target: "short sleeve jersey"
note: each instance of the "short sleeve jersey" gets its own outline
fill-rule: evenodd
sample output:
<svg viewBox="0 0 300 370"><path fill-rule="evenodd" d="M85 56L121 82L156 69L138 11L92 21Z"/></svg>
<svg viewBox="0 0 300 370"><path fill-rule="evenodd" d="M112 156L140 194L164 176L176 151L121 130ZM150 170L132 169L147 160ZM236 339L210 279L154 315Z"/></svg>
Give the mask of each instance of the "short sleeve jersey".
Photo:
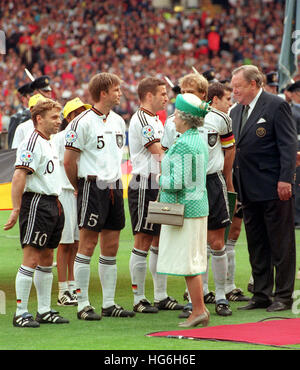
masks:
<svg viewBox="0 0 300 370"><path fill-rule="evenodd" d="M53 195L58 196L61 192L61 184L58 180L58 169L59 165L58 160L58 156L54 146L43 134L36 130L34 130L27 138L22 141L17 150L15 168L26 169L29 173L27 177L24 192L32 192L47 195Z"/></svg>
<svg viewBox="0 0 300 370"><path fill-rule="evenodd" d="M224 156L223 149L229 148L234 146L235 141L234 136L232 132L232 122L230 117L226 114L220 111L215 110L207 114L204 119L204 126L200 127L199 130L204 140L208 145L209 154L209 158L207 170L207 174L211 174L223 170L224 164Z"/></svg>
<svg viewBox="0 0 300 370"><path fill-rule="evenodd" d="M102 181L113 182L121 178L122 174L121 168L125 138L125 122L122 117L112 111L106 116L93 107L83 112L70 122L66 129L65 142L65 146L66 150L74 150L80 152L80 158L78 164L78 178L86 178L89 176L97 176L97 179Z"/></svg>
<svg viewBox="0 0 300 370"><path fill-rule="evenodd" d="M147 148L152 144L161 140L164 129L163 125L158 116L153 114L142 108L139 108L131 118L129 128L129 148L132 165L132 173L138 175L138 174L147 177L152 173L156 174L160 173L160 169L159 164Z"/></svg>

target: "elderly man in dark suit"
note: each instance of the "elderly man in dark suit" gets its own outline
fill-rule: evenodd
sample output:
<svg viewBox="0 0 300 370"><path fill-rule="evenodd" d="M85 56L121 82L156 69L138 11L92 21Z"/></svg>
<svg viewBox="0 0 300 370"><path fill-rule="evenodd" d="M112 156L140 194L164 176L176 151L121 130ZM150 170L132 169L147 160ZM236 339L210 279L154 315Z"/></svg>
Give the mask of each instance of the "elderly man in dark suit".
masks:
<svg viewBox="0 0 300 370"><path fill-rule="evenodd" d="M294 219L294 185L297 145L297 132L289 104L279 97L262 90L263 77L257 67L250 65L240 67L233 71L231 83L235 100L239 103L231 110L230 116L233 122L233 131L236 141L236 156L234 168L238 183L238 192L243 205L243 212L250 259L254 281L254 295L247 305L239 308L246 309L267 308L267 312L280 311L291 308L295 277L295 242ZM270 298L275 278L275 285L274 301Z"/></svg>

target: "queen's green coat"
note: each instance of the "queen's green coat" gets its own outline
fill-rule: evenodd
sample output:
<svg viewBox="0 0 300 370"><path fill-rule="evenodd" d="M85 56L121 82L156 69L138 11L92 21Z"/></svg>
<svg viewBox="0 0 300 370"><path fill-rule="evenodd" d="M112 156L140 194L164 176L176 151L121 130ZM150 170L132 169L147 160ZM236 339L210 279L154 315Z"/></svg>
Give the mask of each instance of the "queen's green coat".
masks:
<svg viewBox="0 0 300 370"><path fill-rule="evenodd" d="M208 150L207 146L202 139L197 128L191 128L182 134L172 146L166 152L162 162L162 171L159 182L160 186L160 201L170 203L179 203L185 205L184 217L188 218L203 217L208 215L209 211L206 186L206 171L208 159Z"/></svg>

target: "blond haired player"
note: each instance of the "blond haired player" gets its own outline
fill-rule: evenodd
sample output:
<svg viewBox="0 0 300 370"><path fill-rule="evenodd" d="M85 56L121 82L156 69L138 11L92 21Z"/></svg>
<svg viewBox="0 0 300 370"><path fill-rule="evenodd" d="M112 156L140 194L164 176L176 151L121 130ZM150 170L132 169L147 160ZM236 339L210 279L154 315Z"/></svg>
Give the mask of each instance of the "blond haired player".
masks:
<svg viewBox="0 0 300 370"><path fill-rule="evenodd" d="M69 321L59 316L58 312L51 310L51 296L53 277L52 271L53 253L59 242L64 224L64 214L63 209L58 199L61 189L60 183L57 179L58 173L58 165L57 156L50 142L50 135L57 133L60 123L60 114L61 106L56 102L49 99L38 102L32 109L32 118L35 128L31 135L24 139L18 148L16 158L15 170L12 181L12 197L13 209L4 229L9 230L14 226L19 218L20 238L23 251L23 260L16 277L16 288L17 308L12 324L17 327L39 327L41 323L68 323ZM28 311L28 302L33 281L37 292L37 299L38 305L36 319Z"/></svg>

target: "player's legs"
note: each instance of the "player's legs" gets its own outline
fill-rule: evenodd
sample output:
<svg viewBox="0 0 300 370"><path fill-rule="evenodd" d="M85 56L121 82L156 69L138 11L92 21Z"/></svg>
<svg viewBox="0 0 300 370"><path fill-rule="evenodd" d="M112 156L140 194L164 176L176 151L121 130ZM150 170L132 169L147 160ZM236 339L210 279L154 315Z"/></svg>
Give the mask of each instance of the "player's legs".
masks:
<svg viewBox="0 0 300 370"><path fill-rule="evenodd" d="M227 274L227 269L228 267L225 246L225 230L228 225L230 225L230 219L226 184L223 175L217 172L218 173L212 174L207 176L207 189L209 205L208 227L207 238L207 242L209 246L211 254L211 265L215 286L216 295L215 299L216 303L216 310L218 314L226 316L232 313L231 312L225 294L225 285Z"/></svg>
<svg viewBox="0 0 300 370"><path fill-rule="evenodd" d="M236 267L235 260L235 246L240 234L242 222L242 218L233 216L232 223L230 229L227 240L225 245L228 263L228 270L226 282L226 293L228 293L236 289L235 280L235 271Z"/></svg>
<svg viewBox="0 0 300 370"><path fill-rule="evenodd" d="M75 285L73 268L74 270L74 262L78 247L78 243L60 243L57 250L57 255L56 262L57 260L58 283L58 305L76 305L77 302L73 295L73 291L76 290ZM73 282L73 286L69 287L68 282Z"/></svg>
<svg viewBox="0 0 300 370"><path fill-rule="evenodd" d="M66 280L67 274L67 270L69 252L70 244L68 244L60 243L57 250L56 260L57 264L58 284L58 302L60 302L63 296L68 292L67 279Z"/></svg>
<svg viewBox="0 0 300 370"><path fill-rule="evenodd" d="M124 308L119 305L115 303L115 295L117 280L117 269L116 258L119 245L120 234L120 230L103 229L100 234L100 243L101 253L99 258L98 271L101 284L102 288L102 316L113 317L132 317L135 315L134 312L125 310Z"/></svg>
<svg viewBox="0 0 300 370"><path fill-rule="evenodd" d="M28 311L27 306L30 292L33 280L37 293L38 313L41 314L51 311L51 297L53 277L52 269L53 257L53 249L46 248L41 250L26 244L23 250L24 250L23 261L16 278L16 292L18 305L16 315L20 315Z"/></svg>
<svg viewBox="0 0 300 370"><path fill-rule="evenodd" d="M76 294L73 294L76 290L73 271L74 267L74 262L78 247L79 232L77 222L77 202L73 190L63 189L59 199L64 209L65 217L65 221L60 243L57 250L57 260L58 282L58 305L76 305L77 303Z"/></svg>
<svg viewBox="0 0 300 370"><path fill-rule="evenodd" d="M37 265L39 261L39 252L36 248L26 245L23 249L23 260L21 265L17 273L16 278L15 284L17 303L16 316L18 316L28 312L28 302L33 280L33 276Z"/></svg>
<svg viewBox="0 0 300 370"><path fill-rule="evenodd" d="M79 242L77 239L71 246L69 250L68 265L68 273L67 277L68 281L68 289L72 296L73 297L74 295L77 303L76 290L76 286L74 274L74 265L75 259L78 249Z"/></svg>
<svg viewBox="0 0 300 370"><path fill-rule="evenodd" d="M157 266L158 254L159 236L154 236L149 250L150 250L149 255L149 269L152 275L154 290L154 302L157 303L167 298L168 297L167 290L167 275L159 274L157 274Z"/></svg>
<svg viewBox="0 0 300 370"><path fill-rule="evenodd" d="M52 271L53 257L53 251L58 245L61 235L64 223L64 214L60 204L56 197L32 193L23 193L22 206L19 218L20 230L20 238L22 242L23 254L23 261L16 278L16 290L18 306L14 322L14 326L26 326L25 322L22 318L18 317L22 311L26 314L29 295L33 281L37 291L38 311L37 318L38 322L68 322L68 321L51 312L51 296L53 277ZM47 318L39 316L50 313Z"/></svg>
<svg viewBox="0 0 300 370"><path fill-rule="evenodd" d="M115 305L115 294L117 279L117 272L116 257L119 245L120 234L120 230L111 230L103 229L100 234L100 246L101 252L99 260L98 269L99 276L102 288L102 301L103 299L102 307L107 308Z"/></svg>
<svg viewBox="0 0 300 370"><path fill-rule="evenodd" d="M212 269L214 280L215 285L216 301L221 300L226 300L225 293L225 285L227 273L227 258L224 244L225 228L220 229L212 230L208 230L207 234L208 238L208 243L210 246L212 258Z"/></svg>
<svg viewBox="0 0 300 370"><path fill-rule="evenodd" d="M78 311L81 311L85 307L90 305L88 294L89 283L90 279L90 263L95 247L98 243L99 233L95 231L92 231L81 227L80 232L78 251L75 258L74 267L74 274L77 288L78 306Z"/></svg>
<svg viewBox="0 0 300 370"><path fill-rule="evenodd" d="M134 305L138 304L142 300L146 299L145 294L145 283L147 271L147 260L148 252L152 243L153 237L152 235L140 232L134 235L134 247L131 253L130 257L129 266L131 277L132 284L132 288L134 295Z"/></svg>
<svg viewBox="0 0 300 370"><path fill-rule="evenodd" d="M47 312L51 311L51 295L53 279L52 267L53 259L53 249L46 248L40 251L39 256L39 260L34 276L34 283L37 293L38 308L37 310L39 314L43 314Z"/></svg>

